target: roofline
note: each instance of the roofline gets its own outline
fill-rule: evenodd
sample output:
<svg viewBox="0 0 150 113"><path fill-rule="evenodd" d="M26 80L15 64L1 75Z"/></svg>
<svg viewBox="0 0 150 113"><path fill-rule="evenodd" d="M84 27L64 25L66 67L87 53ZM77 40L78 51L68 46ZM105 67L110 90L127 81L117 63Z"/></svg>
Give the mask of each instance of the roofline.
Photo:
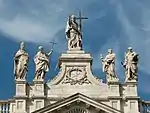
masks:
<svg viewBox="0 0 150 113"><path fill-rule="evenodd" d="M100 104L110 108L118 112L123 113L124 113L124 112L114 108L110 106L103 103L102 103L90 98L91 97L88 97L80 93L77 93L61 100L49 105L45 107L40 109L33 112L31 113L36 113L41 111L42 112L43 112L46 110L52 109L59 105L64 104L64 103L74 99L74 100L80 97L80 98L85 99L82 97L88 98L86 99L92 100ZM43 110L44 110L44 111L43 111Z"/></svg>

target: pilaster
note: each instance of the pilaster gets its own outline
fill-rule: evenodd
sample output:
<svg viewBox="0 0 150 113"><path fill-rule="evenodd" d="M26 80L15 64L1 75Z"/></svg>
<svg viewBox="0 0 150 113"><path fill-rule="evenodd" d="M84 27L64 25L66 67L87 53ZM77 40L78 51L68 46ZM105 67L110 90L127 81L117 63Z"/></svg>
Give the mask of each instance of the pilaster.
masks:
<svg viewBox="0 0 150 113"><path fill-rule="evenodd" d="M33 102L34 105L33 110L34 111L43 107L44 107L45 103L45 97L46 99L45 92L45 85L44 80L33 80L33 94L32 98Z"/></svg>
<svg viewBox="0 0 150 113"><path fill-rule="evenodd" d="M124 106L124 113L134 113L132 112L136 113L139 113L139 100L137 88L137 82L135 81L128 81L124 83L123 88L123 92Z"/></svg>
<svg viewBox="0 0 150 113"><path fill-rule="evenodd" d="M15 109L16 113L27 113L27 107L26 109L27 103L27 97L28 99L27 92L27 85L26 80L17 80L15 81L16 85L16 94L14 98L15 98L15 105L16 105Z"/></svg>
<svg viewBox="0 0 150 113"><path fill-rule="evenodd" d="M113 82L109 82L107 83L109 87L112 92L112 96L120 96L120 82L118 81L111 81Z"/></svg>
<svg viewBox="0 0 150 113"><path fill-rule="evenodd" d="M114 81L106 83L108 84L110 91L111 89L111 95L107 98L109 98L111 107L115 108L116 109L121 110L121 99L120 95L121 97L120 90L120 82L118 81Z"/></svg>

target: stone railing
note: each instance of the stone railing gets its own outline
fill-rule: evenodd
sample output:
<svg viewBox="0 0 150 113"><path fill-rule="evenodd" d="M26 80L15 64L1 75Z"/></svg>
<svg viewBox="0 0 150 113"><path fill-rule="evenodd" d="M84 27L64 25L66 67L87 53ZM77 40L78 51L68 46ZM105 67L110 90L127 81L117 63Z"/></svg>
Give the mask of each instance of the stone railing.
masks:
<svg viewBox="0 0 150 113"><path fill-rule="evenodd" d="M142 106L141 113L150 113L150 101L146 101L142 100L141 103Z"/></svg>
<svg viewBox="0 0 150 113"><path fill-rule="evenodd" d="M0 100L0 113L11 113L10 109L10 105L12 101L12 100Z"/></svg>

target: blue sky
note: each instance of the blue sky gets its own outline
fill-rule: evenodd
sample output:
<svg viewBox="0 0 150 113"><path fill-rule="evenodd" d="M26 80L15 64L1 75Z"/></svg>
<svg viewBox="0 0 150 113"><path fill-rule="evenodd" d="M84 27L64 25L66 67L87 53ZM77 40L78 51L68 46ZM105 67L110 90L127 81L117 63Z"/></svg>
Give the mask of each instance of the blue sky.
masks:
<svg viewBox="0 0 150 113"><path fill-rule="evenodd" d="M30 82L32 82L34 75L34 65L33 58L37 51L38 45L43 45L47 52L52 46L47 42L55 40L59 44L55 46L54 52L51 58L51 69L49 73L47 73L46 80L47 80L53 77L57 74L58 70L55 70L56 65L59 57L61 53L66 51L67 47L67 42L66 42L64 29L66 24L67 16L71 14L77 14L80 9L86 17L87 16L90 19L84 21L83 32L83 46L85 51L91 53L93 57L93 73L100 78L104 79L104 74L101 69L101 63L99 57L100 54L105 54L109 48L112 48L116 54L116 72L122 82L124 79L124 70L119 63L124 59L124 54L128 46L132 46L136 52L140 54L139 69L139 94L141 98L146 100L150 100L149 96L150 92L149 86L150 84L150 65L149 67L150 59L150 50L149 52L150 44L150 1L148 0L81 0L27 0L0 0L0 73L1 71L0 80L0 99L5 99L12 98L15 92L15 88L13 72L13 57L15 53L18 50L20 41L25 41L26 45L26 49L30 56L29 69L27 80Z"/></svg>

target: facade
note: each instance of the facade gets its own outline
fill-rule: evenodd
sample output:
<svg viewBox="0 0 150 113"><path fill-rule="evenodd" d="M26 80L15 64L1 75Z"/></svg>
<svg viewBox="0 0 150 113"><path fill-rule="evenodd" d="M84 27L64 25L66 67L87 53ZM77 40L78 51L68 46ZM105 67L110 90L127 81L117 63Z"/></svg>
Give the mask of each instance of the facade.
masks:
<svg viewBox="0 0 150 113"><path fill-rule="evenodd" d="M15 74L16 92L14 97L10 100L4 101L0 101L1 108L0 111L3 113L136 113L143 112L143 107L144 101L142 101L138 95L137 87L138 79L134 77L131 72L128 73L127 67L125 75L127 79L124 83L120 83L118 78L115 76L115 72L113 69L115 54L112 53L112 49L108 51L109 55L104 58L101 57L104 71L106 75L107 82L105 83L100 79L93 75L91 68L93 60L91 54L84 51L82 47L82 36L77 32L69 25L67 25L66 33L68 41L68 50L62 54L58 60L59 61L58 66L60 70L58 74L50 81L44 81L45 74L48 70L48 66L49 62L48 58L52 52L52 51L48 54L41 52L43 47L39 47L39 51L34 59L36 67L35 78L32 83L28 83L25 78L27 65L28 61L28 54L24 51L23 53L24 47L24 43L22 43L19 52L18 51L15 57L17 59L14 61L15 67ZM23 63L23 67L19 66L22 62L19 64L20 59L22 55ZM74 16L70 16L70 20L72 19L73 26L75 26L73 22ZM40 61L38 61L41 57L44 58ZM136 68L135 65L136 62L134 62L134 68ZM110 58L112 62L110 64ZM21 69L23 71L17 71ZM43 65L38 65L41 63ZM127 64L123 65L126 66Z"/></svg>

